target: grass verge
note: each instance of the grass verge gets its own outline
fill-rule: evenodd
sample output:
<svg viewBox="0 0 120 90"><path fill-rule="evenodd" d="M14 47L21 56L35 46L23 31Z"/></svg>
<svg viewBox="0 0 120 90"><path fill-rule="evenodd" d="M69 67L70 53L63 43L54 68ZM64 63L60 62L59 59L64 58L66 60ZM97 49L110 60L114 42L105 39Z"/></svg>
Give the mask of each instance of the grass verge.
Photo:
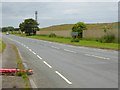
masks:
<svg viewBox="0 0 120 90"><path fill-rule="evenodd" d="M68 37L70 38L62 37L57 37L59 36L52 38L54 37L49 37L49 35L39 35L29 36L25 36L25 34L13 34L15 35L25 37L36 39L45 40L49 41L62 43L67 44L78 46L82 46L91 47L105 49L119 50L120 50L119 48L120 46L120 44L116 43L102 43L95 40L87 40L83 39L79 41L81 42L71 42L72 38Z"/></svg>
<svg viewBox="0 0 120 90"><path fill-rule="evenodd" d="M104 43L98 42L94 40L80 40L80 42L71 42L71 39L73 38L69 38L57 37L51 38L47 36L36 35L34 36L28 36L26 37L32 38L45 40L55 42L60 42L61 43L74 45L79 46L93 47L97 48L108 49L118 50L118 46L120 46L119 44L115 43Z"/></svg>
<svg viewBox="0 0 120 90"><path fill-rule="evenodd" d="M15 47L17 46L12 45L15 52L16 52L17 64L17 68L21 70L24 70L25 69L23 64L22 61L21 57L20 56L17 48ZM29 90L30 86L29 78L28 77L27 73L23 73L21 72L16 74L19 76L21 73L22 78L24 79L25 85L25 90Z"/></svg>
<svg viewBox="0 0 120 90"><path fill-rule="evenodd" d="M1 39L0 41L0 53L3 52L6 46L6 45Z"/></svg>

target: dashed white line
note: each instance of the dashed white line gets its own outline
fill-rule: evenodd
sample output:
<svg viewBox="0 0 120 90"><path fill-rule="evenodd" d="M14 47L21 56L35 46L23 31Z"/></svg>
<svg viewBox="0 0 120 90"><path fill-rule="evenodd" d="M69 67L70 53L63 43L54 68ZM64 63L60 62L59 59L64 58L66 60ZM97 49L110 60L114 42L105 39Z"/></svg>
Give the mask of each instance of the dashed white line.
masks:
<svg viewBox="0 0 120 90"><path fill-rule="evenodd" d="M42 62L45 64L50 68L52 68L52 66L50 65L45 61Z"/></svg>
<svg viewBox="0 0 120 90"><path fill-rule="evenodd" d="M27 50L28 49L30 48L26 46Z"/></svg>
<svg viewBox="0 0 120 90"><path fill-rule="evenodd" d="M53 46L50 47L57 49L61 49L60 48Z"/></svg>
<svg viewBox="0 0 120 90"><path fill-rule="evenodd" d="M32 51L30 48L29 51Z"/></svg>
<svg viewBox="0 0 120 90"><path fill-rule="evenodd" d="M69 84L72 84L72 82L71 82L61 74L57 71L54 72L57 74Z"/></svg>
<svg viewBox="0 0 120 90"><path fill-rule="evenodd" d="M35 51L34 53L33 51L32 53L36 55Z"/></svg>
<svg viewBox="0 0 120 90"><path fill-rule="evenodd" d="M66 49L63 49L68 52L77 53L77 52Z"/></svg>
<svg viewBox="0 0 120 90"><path fill-rule="evenodd" d="M94 57L102 59L106 59L109 60L110 58L103 57L94 55L89 54L85 54L85 55Z"/></svg>
<svg viewBox="0 0 120 90"><path fill-rule="evenodd" d="M19 43L22 45L23 45L23 43Z"/></svg>
<svg viewBox="0 0 120 90"><path fill-rule="evenodd" d="M43 59L38 55L36 56L40 59Z"/></svg>

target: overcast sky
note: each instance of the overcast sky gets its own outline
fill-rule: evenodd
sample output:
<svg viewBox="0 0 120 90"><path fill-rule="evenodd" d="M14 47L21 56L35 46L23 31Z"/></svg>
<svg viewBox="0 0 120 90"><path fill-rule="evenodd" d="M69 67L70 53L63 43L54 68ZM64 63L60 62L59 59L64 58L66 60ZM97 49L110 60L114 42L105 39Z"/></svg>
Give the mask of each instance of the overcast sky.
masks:
<svg viewBox="0 0 120 90"><path fill-rule="evenodd" d="M71 24L76 23L80 21L87 23L91 23L112 22L117 22L118 20L118 2L95 2L95 0L92 2L84 2L67 2L68 0L61 0L66 2L57 2L59 0L54 0L56 2L52 2L53 0L47 0L46 2L13 2L16 0L11 0L11 2L9 2L2 0L3 1L2 4L2 26L11 26L18 27L19 25L24 19L29 18L33 18L35 17L34 13L36 12L34 11L38 11L38 21L40 24L39 28L40 27L47 27L52 25L63 24ZM108 0L111 1L118 1L116 0ZM79 0L74 0L74 1L78 1ZM28 1L28 0L24 0L24 1ZM35 0L35 1L39 1L38 0ZM33 1L31 0L29 0L29 1ZM43 0L39 0L40 1L42 1ZM71 0L69 1L73 1L73 0ZM51 1L49 2L47 1Z"/></svg>

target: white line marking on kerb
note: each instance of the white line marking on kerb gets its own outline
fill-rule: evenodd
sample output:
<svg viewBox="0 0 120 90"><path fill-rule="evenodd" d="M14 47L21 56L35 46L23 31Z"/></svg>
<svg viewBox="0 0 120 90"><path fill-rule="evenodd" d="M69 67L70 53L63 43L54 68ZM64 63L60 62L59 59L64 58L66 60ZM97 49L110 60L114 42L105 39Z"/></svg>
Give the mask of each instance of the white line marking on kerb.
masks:
<svg viewBox="0 0 120 90"><path fill-rule="evenodd" d="M38 55L36 56L40 59L43 59Z"/></svg>
<svg viewBox="0 0 120 90"><path fill-rule="evenodd" d="M72 84L72 82L71 82L67 79L61 74L57 71L54 72L57 74L62 78L69 84Z"/></svg>
<svg viewBox="0 0 120 90"><path fill-rule="evenodd" d="M45 61L42 62L45 64L50 68L52 68L52 66L50 65Z"/></svg>
<svg viewBox="0 0 120 90"><path fill-rule="evenodd" d="M36 84L35 83L32 78L29 77L29 78L32 88L37 88Z"/></svg>
<svg viewBox="0 0 120 90"><path fill-rule="evenodd" d="M94 55L89 54L85 54L85 55L94 57L98 58L105 59L109 60L110 58L103 57Z"/></svg>
<svg viewBox="0 0 120 90"><path fill-rule="evenodd" d="M77 52L69 50L67 49L63 49L68 52L76 53Z"/></svg>

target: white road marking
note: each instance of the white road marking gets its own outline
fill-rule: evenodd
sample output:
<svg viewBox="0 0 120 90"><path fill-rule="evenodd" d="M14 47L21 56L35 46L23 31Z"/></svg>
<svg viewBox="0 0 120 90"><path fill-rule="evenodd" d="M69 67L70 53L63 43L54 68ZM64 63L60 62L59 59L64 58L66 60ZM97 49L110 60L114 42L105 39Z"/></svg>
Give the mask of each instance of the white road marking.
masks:
<svg viewBox="0 0 120 90"><path fill-rule="evenodd" d="M43 59L38 55L36 56L40 59Z"/></svg>
<svg viewBox="0 0 120 90"><path fill-rule="evenodd" d="M29 51L32 51L30 48Z"/></svg>
<svg viewBox="0 0 120 90"><path fill-rule="evenodd" d="M30 48L26 46L27 50L28 49Z"/></svg>
<svg viewBox="0 0 120 90"><path fill-rule="evenodd" d="M33 51L32 53L36 55L35 51L34 53Z"/></svg>
<svg viewBox="0 0 120 90"><path fill-rule="evenodd" d="M94 57L98 58L105 59L109 60L110 58L103 57L94 55L89 54L85 54L85 55Z"/></svg>
<svg viewBox="0 0 120 90"><path fill-rule="evenodd" d="M32 78L29 77L30 83L32 87L33 88L37 88L36 84L35 83Z"/></svg>
<svg viewBox="0 0 120 90"><path fill-rule="evenodd" d="M61 49L60 48L53 46L50 47L57 49Z"/></svg>
<svg viewBox="0 0 120 90"><path fill-rule="evenodd" d="M77 52L66 49L63 49L68 52L77 53Z"/></svg>
<svg viewBox="0 0 120 90"><path fill-rule="evenodd" d="M23 43L20 44L23 45Z"/></svg>
<svg viewBox="0 0 120 90"><path fill-rule="evenodd" d="M57 71L54 72L57 74L62 78L69 84L72 84L72 82L71 82L61 74Z"/></svg>
<svg viewBox="0 0 120 90"><path fill-rule="evenodd" d="M52 66L50 65L45 61L42 62L44 63L50 68L52 68Z"/></svg>

